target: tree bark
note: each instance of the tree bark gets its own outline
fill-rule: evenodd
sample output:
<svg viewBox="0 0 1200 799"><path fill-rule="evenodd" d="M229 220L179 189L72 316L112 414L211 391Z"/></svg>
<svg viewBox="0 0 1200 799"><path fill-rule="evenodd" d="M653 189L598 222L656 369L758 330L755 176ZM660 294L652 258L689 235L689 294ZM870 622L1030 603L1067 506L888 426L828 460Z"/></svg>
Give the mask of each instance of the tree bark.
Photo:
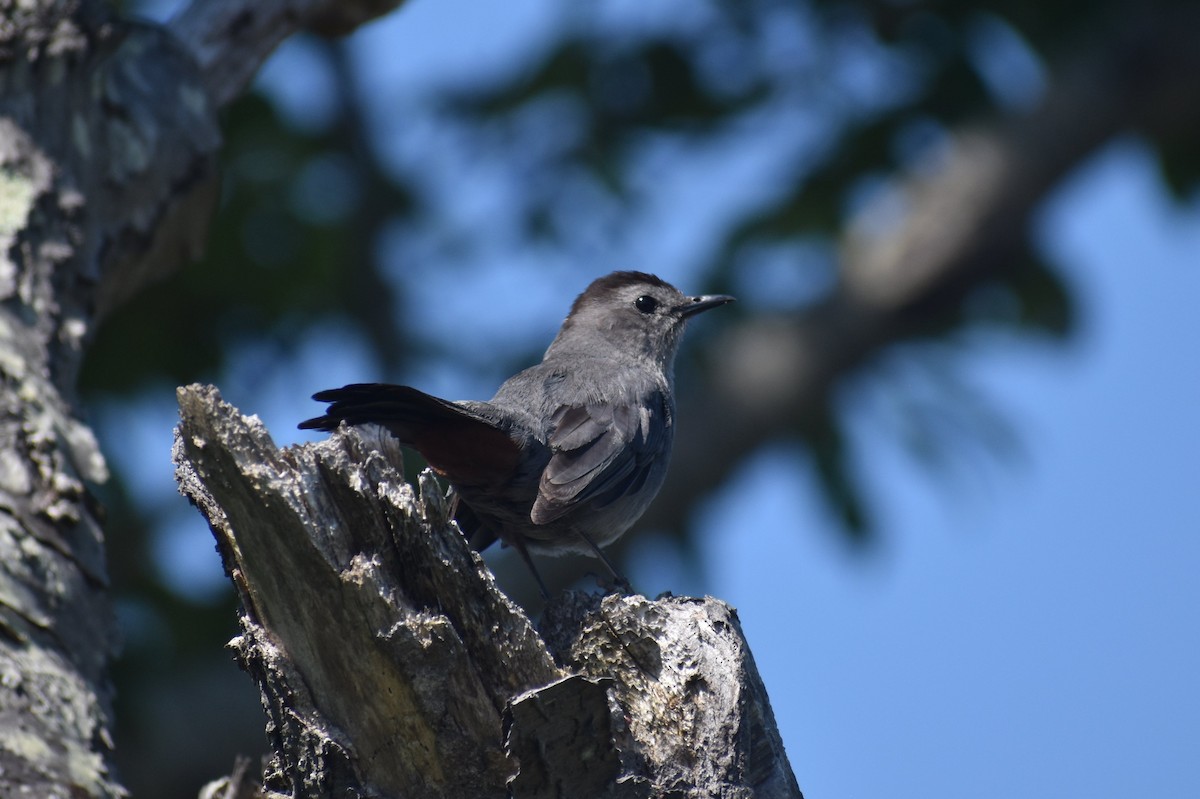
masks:
<svg viewBox="0 0 1200 799"><path fill-rule="evenodd" d="M106 3L77 0L0 1L0 372L0 630L0 796L115 797L125 794L112 771L111 695L106 672L116 644L99 515L86 486L106 480L106 467L93 435L74 410L75 374L99 317L149 281L169 273L199 254L216 192L215 156L220 143L217 112L244 84L276 43L305 23L348 26L397 4L374 1L205 2L205 28L186 13L177 23L183 37L201 29L223 32L203 42L178 38L167 28L115 19ZM270 35L235 38L246 18L256 18ZM240 65L240 80L218 79L216 65Z"/></svg>
<svg viewBox="0 0 1200 799"><path fill-rule="evenodd" d="M735 612L716 599L562 595L547 607L540 631L495 585L490 573L453 524L443 490L427 471L416 492L393 466L398 454L346 430L321 443L277 449L256 417L243 417L210 387L192 386L179 390L181 414L174 451L180 488L207 517L242 603L241 634L232 644L239 661L260 687L274 757L262 780L267 796L604 797L801 797Z"/></svg>

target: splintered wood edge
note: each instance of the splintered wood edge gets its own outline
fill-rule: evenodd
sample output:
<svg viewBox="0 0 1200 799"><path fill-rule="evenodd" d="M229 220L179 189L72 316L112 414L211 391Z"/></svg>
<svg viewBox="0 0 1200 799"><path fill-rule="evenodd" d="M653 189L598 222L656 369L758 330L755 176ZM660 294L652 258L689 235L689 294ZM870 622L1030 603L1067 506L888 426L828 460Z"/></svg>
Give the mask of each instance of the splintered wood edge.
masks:
<svg viewBox="0 0 1200 799"><path fill-rule="evenodd" d="M590 768L573 770L580 785L618 773L606 796L641 797L656 784L726 785L752 796L800 797L761 681L733 609L716 599L561 596L548 606L541 630L576 676L560 670L525 615L496 589L489 572L448 519L438 485L426 477L420 497L401 481L386 459L351 434L279 451L257 417L243 417L210 386L180 388L181 423L176 435L175 456L181 489L208 517L251 620L266 620L263 629L311 689L315 712L332 718L330 744L372 747L373 755L355 760L377 787L412 792L419 777L424 789L494 793L507 777L528 790L576 759ZM440 732L428 715L444 714L454 706L455 725ZM508 753L518 764L502 760L499 707ZM417 717L414 727L397 729L397 714ZM569 728L589 731L566 740L553 731ZM682 740L692 749L686 764L676 756ZM413 772L387 766L398 761L417 766ZM331 618L330 605L350 611ZM607 722L598 700L607 695Z"/></svg>
<svg viewBox="0 0 1200 799"><path fill-rule="evenodd" d="M355 762L365 781L384 791L403 793L442 780L449 789L476 791L502 784L510 769L501 750L500 712L513 692L513 675L534 676L540 685L560 675L526 617L510 605L504 621L518 632L497 636L497 620L458 613L461 630L445 615L412 600L398 581L397 540L431 543L439 526L461 539L455 527L429 524L413 492L385 489L362 467L340 439L278 451L257 418L242 416L210 387L190 387L180 390L181 422L176 436L175 455L181 488L208 518L251 621L260 623L276 649L283 652L302 682L295 692L272 690L271 694L311 695L315 714L341 733L329 737L354 746ZM429 567L449 570L445 582L480 580L464 543L467 567L428 555ZM339 490L329 490L331 472L343 472ZM277 679L282 670L256 676Z"/></svg>

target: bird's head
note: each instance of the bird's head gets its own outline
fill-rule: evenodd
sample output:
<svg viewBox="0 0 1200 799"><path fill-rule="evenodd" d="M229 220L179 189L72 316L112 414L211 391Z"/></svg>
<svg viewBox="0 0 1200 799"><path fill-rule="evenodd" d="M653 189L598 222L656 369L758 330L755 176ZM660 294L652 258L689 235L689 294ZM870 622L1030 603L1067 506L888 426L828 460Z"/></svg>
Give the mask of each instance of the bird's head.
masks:
<svg viewBox="0 0 1200 799"><path fill-rule="evenodd" d="M619 271L595 280L575 301L559 333L546 355L610 356L624 353L654 362L669 374L686 320L699 313L735 301L728 295L688 296L657 276L636 271Z"/></svg>

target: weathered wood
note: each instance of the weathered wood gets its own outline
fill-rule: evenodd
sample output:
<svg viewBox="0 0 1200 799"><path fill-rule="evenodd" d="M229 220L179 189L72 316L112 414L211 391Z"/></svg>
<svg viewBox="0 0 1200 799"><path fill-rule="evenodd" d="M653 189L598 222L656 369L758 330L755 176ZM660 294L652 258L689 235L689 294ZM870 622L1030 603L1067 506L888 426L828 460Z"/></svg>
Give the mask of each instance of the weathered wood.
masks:
<svg viewBox="0 0 1200 799"><path fill-rule="evenodd" d="M277 450L257 418L242 416L209 386L180 389L181 417L174 452L181 489L208 519L242 603L242 634L232 643L239 661L260 685L275 757L263 780L267 791L300 796L650 797L655 796L800 797L734 611L715 599L562 596L546 611L544 636L497 588L485 565L450 520L442 490L427 472L418 493L403 481L390 459L353 432L339 433L320 443Z"/></svg>
<svg viewBox="0 0 1200 799"><path fill-rule="evenodd" d="M663 795L741 797L800 797L800 793L780 739L768 698L734 609L716 598L662 597L653 601L641 596L573 597L549 609L542 626L546 639L572 669L612 685L613 703L621 710L618 741L627 774L651 775L649 796Z"/></svg>

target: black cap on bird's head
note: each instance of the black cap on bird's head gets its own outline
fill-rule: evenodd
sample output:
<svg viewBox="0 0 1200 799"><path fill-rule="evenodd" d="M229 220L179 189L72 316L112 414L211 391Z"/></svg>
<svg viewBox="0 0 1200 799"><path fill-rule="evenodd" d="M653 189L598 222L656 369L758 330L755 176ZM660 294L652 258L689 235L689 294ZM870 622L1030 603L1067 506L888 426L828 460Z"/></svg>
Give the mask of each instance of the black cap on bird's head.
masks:
<svg viewBox="0 0 1200 799"><path fill-rule="evenodd" d="M595 280L577 297L560 331L547 353L556 352L614 356L621 353L650 358L669 371L686 319L699 313L735 301L728 295L688 296L657 276L639 271L618 271Z"/></svg>

